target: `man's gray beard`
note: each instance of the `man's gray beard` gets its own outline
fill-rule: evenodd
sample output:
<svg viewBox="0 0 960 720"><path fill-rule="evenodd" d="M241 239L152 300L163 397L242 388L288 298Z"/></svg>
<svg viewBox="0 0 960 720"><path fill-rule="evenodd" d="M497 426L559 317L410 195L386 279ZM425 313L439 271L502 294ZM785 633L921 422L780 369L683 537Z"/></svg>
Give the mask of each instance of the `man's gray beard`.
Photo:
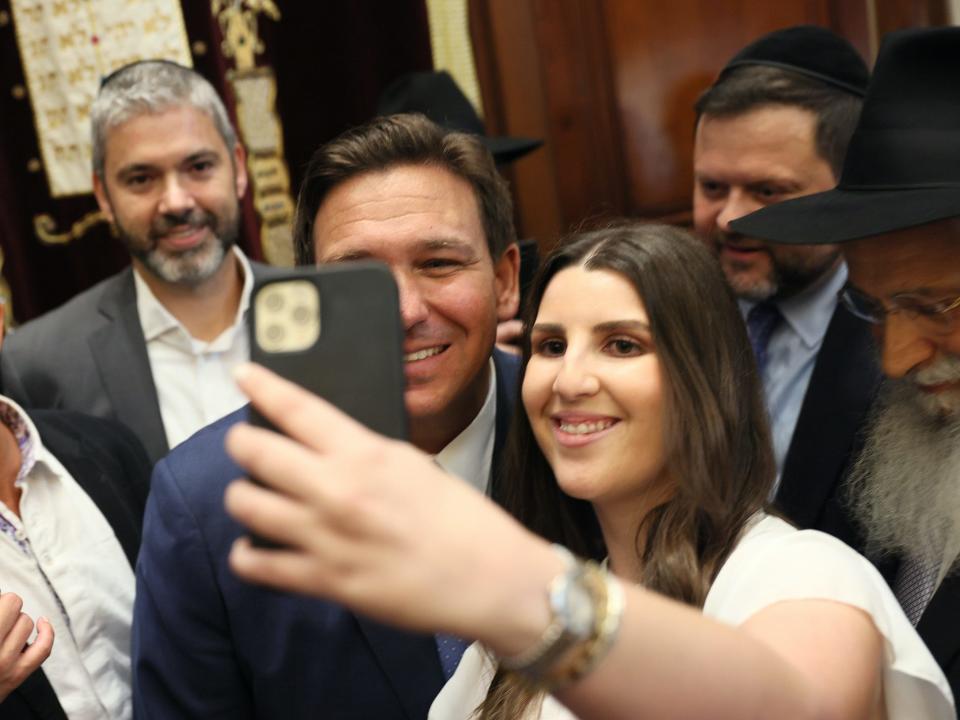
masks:
<svg viewBox="0 0 960 720"><path fill-rule="evenodd" d="M165 252L155 245L145 249L126 232L124 228L117 225L116 229L129 252L143 263L144 267L156 277L168 284L195 287L214 275L221 266L228 252L236 242L239 232L239 219L236 217L229 220L224 228L217 232L215 216L208 216L211 235L210 240L197 247L175 254Z"/></svg>
<svg viewBox="0 0 960 720"><path fill-rule="evenodd" d="M917 389L909 379L888 382L879 399L869 429L866 444L851 473L849 496L855 516L866 535L866 554L875 558L897 553L907 555L940 569L948 553L956 553L960 544L960 412L946 412L942 404Z"/></svg>
<svg viewBox="0 0 960 720"><path fill-rule="evenodd" d="M171 255L155 248L138 255L145 267L158 278L170 284L189 286L196 286L215 274L220 267L232 242L228 245L219 237L214 237L213 241L176 255Z"/></svg>

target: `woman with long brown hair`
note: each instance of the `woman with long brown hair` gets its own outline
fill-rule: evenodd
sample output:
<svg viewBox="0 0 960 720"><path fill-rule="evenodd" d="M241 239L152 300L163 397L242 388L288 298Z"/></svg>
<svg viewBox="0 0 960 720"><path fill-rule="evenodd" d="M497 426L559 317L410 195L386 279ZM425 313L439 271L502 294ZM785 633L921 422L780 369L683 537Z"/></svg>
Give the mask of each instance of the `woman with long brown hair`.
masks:
<svg viewBox="0 0 960 720"><path fill-rule="evenodd" d="M757 375L741 318L715 262L694 238L668 227L629 225L582 235L549 256L532 293L525 339L522 404L511 439L512 464L504 487L493 489L510 513L539 538L403 445L382 440L261 370L251 369L239 380L256 405L307 448L262 431L241 427L227 441L238 462L288 496L241 483L228 492L227 506L244 524L291 547L271 552L240 543L231 559L240 575L278 586L321 594L392 623L477 638L431 710L431 718L570 718L553 694L579 717L953 718L947 683L873 567L833 537L797 530L763 510L774 472Z"/></svg>

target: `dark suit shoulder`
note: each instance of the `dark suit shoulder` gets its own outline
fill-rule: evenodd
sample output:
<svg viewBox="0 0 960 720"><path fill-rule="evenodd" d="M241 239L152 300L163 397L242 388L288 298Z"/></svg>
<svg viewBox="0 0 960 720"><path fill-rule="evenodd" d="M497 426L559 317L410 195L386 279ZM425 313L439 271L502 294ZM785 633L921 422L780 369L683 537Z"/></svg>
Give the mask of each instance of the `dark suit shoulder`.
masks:
<svg viewBox="0 0 960 720"><path fill-rule="evenodd" d="M119 305L122 301L135 302L135 292L131 268L127 268L119 273L107 278L75 296L60 306L26 323L8 335L3 348L4 356L8 353L18 354L22 347L48 346L52 350L63 350L62 344L65 338L86 336L97 322L102 307Z"/></svg>
<svg viewBox="0 0 960 720"><path fill-rule="evenodd" d="M115 421L68 410L29 410L28 414L39 432L43 445L75 476L73 460L93 462L103 472L130 491L139 515L141 515L148 490L151 465L141 442L127 427Z"/></svg>
<svg viewBox="0 0 960 720"><path fill-rule="evenodd" d="M142 456L146 459L142 445L135 435L125 426L118 422L70 410L34 409L26 411L39 431L45 445L51 447L63 437L94 446L111 453L122 452Z"/></svg>

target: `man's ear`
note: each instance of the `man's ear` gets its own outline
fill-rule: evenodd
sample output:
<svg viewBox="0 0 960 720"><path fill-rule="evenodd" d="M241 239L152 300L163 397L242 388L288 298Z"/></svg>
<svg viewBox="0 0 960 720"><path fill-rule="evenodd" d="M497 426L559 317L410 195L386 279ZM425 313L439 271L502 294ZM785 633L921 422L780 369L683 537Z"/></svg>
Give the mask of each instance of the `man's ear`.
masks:
<svg viewBox="0 0 960 720"><path fill-rule="evenodd" d="M514 318L518 311L520 299L519 279L520 257L519 249L517 243L511 243L496 262L494 266L497 304L497 319L501 322Z"/></svg>
<svg viewBox="0 0 960 720"><path fill-rule="evenodd" d="M238 140L233 147L233 157L235 173L236 192L239 200L243 197L247 188L248 180L245 149Z"/></svg>
<svg viewBox="0 0 960 720"><path fill-rule="evenodd" d="M115 220L108 194L104 182L97 173L93 173L93 186L94 194L100 209L110 223L114 223Z"/></svg>

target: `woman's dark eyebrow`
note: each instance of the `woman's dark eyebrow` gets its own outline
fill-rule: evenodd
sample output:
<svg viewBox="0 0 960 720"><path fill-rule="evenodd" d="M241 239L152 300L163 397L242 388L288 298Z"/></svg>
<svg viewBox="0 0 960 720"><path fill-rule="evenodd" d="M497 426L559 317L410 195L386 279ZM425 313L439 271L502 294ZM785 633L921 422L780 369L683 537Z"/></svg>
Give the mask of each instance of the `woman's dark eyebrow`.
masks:
<svg viewBox="0 0 960 720"><path fill-rule="evenodd" d="M608 332L620 330L649 333L650 329L649 324L638 320L618 320L616 321L611 321L598 324L593 328L597 332Z"/></svg>
<svg viewBox="0 0 960 720"><path fill-rule="evenodd" d="M563 325L552 323L537 323L532 326L531 333L533 332L547 334L561 334L565 331Z"/></svg>

